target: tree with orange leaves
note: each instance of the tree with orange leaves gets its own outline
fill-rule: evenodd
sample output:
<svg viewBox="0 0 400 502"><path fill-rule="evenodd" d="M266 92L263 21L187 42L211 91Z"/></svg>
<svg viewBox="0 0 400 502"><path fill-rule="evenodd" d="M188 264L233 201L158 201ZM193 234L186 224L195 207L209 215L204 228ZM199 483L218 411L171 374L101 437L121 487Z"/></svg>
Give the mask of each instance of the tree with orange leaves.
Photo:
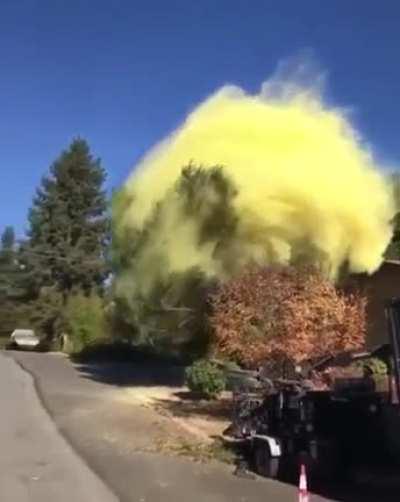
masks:
<svg viewBox="0 0 400 502"><path fill-rule="evenodd" d="M292 267L268 267L257 269L251 269L231 280L221 284L210 297L211 312L209 318L215 352L251 368L265 362L269 363L270 367L280 371L287 364L295 365L309 359L360 348L365 342L366 317L365 313L366 299L358 294L346 294L338 290L331 281L314 269L299 270Z"/></svg>

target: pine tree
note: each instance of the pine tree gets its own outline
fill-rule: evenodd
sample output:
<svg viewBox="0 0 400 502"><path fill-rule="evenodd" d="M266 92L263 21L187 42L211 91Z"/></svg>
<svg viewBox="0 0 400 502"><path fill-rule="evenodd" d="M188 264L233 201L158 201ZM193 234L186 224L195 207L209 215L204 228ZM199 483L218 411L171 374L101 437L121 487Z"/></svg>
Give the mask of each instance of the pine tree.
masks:
<svg viewBox="0 0 400 502"><path fill-rule="evenodd" d="M18 270L16 264L15 235L13 227L7 226L3 232L0 239L1 243L0 250L0 300L3 300L12 294L12 292L15 287L15 274Z"/></svg>
<svg viewBox="0 0 400 502"><path fill-rule="evenodd" d="M50 174L43 179L34 199L29 216L30 229L29 233L30 243L23 253L27 261L27 266L32 268L38 289L45 287L53 288L62 294L65 300L72 291L80 290L87 293L95 289L101 289L108 272L106 258L106 247L108 243L108 221L106 196L103 186L106 176L105 172L99 160L93 158L86 140L78 138L73 141L68 149L62 153L50 168Z"/></svg>
<svg viewBox="0 0 400 502"><path fill-rule="evenodd" d="M6 227L0 238L1 245L0 246L0 336L9 336L15 328L20 327L29 326L28 303L31 297L29 287L29 278L26 274L25 268L19 260L20 256L20 247L16 245L14 229L11 227Z"/></svg>
<svg viewBox="0 0 400 502"><path fill-rule="evenodd" d="M2 234L1 239L1 250L2 252L7 251L13 251L15 246L15 235L14 228L11 226L7 226Z"/></svg>

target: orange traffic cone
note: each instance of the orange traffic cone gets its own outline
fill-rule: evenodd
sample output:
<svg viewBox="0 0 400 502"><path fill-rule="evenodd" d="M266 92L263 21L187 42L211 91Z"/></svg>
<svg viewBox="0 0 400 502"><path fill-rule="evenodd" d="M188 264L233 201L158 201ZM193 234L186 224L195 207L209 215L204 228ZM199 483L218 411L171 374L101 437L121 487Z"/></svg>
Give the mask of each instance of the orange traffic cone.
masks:
<svg viewBox="0 0 400 502"><path fill-rule="evenodd" d="M299 482L299 491L298 502L309 502L309 495L307 486L307 482L306 469L304 464L301 464Z"/></svg>

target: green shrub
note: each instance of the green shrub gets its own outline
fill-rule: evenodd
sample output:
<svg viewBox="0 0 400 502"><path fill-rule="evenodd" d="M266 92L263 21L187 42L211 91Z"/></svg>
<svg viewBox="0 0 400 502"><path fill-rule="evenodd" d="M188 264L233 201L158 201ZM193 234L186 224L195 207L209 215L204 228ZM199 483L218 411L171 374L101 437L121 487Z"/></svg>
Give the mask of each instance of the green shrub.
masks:
<svg viewBox="0 0 400 502"><path fill-rule="evenodd" d="M387 364L382 360L378 358L372 357L365 360L359 361L356 364L357 367L362 368L368 368L373 376L378 378L386 376L388 372Z"/></svg>
<svg viewBox="0 0 400 502"><path fill-rule="evenodd" d="M208 399L216 398L226 387L226 381L224 373L221 369L218 368L216 364L206 359L202 359L197 361L186 370L186 382L190 390L194 392L198 392L205 396Z"/></svg>
<svg viewBox="0 0 400 502"><path fill-rule="evenodd" d="M103 341L107 338L107 329L104 309L102 299L95 295L87 297L81 294L77 294L69 299L64 313L64 317L63 328L68 335L70 344L69 351L75 353L79 352L88 347Z"/></svg>

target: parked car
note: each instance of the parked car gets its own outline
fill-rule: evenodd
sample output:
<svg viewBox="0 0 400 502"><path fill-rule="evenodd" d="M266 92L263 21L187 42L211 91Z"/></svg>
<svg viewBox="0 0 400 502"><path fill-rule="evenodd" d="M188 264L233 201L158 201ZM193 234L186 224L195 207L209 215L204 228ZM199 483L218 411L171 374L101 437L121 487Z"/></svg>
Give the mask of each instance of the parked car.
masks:
<svg viewBox="0 0 400 502"><path fill-rule="evenodd" d="M10 341L7 348L14 349L35 350L39 349L40 344L40 340L33 330L27 329L17 329L11 334Z"/></svg>

